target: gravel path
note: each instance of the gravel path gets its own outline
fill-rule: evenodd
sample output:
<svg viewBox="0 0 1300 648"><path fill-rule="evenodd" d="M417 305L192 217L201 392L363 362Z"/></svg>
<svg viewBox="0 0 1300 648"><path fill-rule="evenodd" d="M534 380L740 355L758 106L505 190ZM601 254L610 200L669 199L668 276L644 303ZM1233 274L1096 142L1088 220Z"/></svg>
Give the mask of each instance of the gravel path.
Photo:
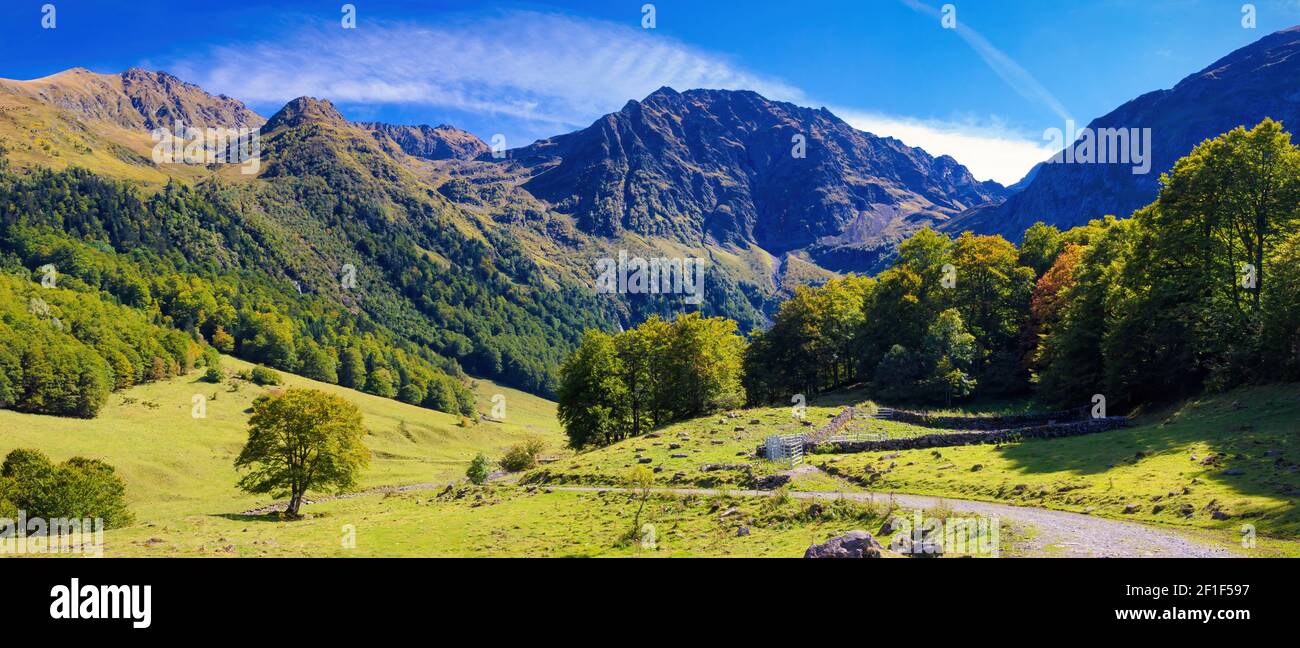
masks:
<svg viewBox="0 0 1300 648"><path fill-rule="evenodd" d="M974 501L891 493L817 492L789 492L790 497L805 499L846 499L887 503L891 500L900 508L934 508L942 506L955 511L973 513L1000 520L1002 524L1034 531L1025 541L1016 543L1014 554L1033 557L1177 557L1210 558L1235 557L1241 555L1224 545L1209 544L1165 528L1068 512ZM655 493L708 496L727 494L746 496L766 496L769 491L697 489L652 489ZM545 487L554 491L586 492L607 491L623 492L628 489L592 487L558 487Z"/></svg>

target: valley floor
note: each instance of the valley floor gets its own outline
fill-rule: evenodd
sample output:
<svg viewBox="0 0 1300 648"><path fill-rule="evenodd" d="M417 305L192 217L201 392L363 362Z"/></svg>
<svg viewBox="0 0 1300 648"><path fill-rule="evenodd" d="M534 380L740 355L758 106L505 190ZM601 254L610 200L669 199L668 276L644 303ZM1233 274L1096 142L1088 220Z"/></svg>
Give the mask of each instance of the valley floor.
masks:
<svg viewBox="0 0 1300 648"><path fill-rule="evenodd" d="M58 460L81 454L114 464L126 482L135 524L106 533L106 556L801 556L808 546L859 528L888 543L890 533L880 533L883 522L924 508L928 517L975 517L1001 521L1003 556L1300 556L1296 432L1300 414L1300 385L1239 390L1142 417L1133 428L1083 437L890 453L814 454L797 470L754 458L754 450L767 435L802 431L828 420L850 404L874 409L858 392L831 394L810 404L802 422L787 408L760 408L683 422L613 446L579 454L565 450L553 403L484 382L477 383L481 409L497 394L506 396L507 423L481 422L464 428L459 418L286 375L287 386L336 390L361 406L374 459L358 493L334 499L317 494L304 520L286 521L274 513L275 501L238 492L232 462L246 436L247 408L264 389L238 380L216 385L183 378L115 393L99 418L88 421L0 412L0 451L34 446ZM532 435L545 439L549 461L539 469L479 487L463 485L464 469L477 451L498 458L506 447ZM629 469L640 464L652 469L655 483L642 508L638 493L623 491ZM901 423L867 420L854 422L856 430L902 437L926 432ZM756 478L789 475L790 483L775 492L753 490ZM208 396L207 417L191 417L191 395ZM1243 546L1243 528L1256 533L1254 547ZM227 368L246 368L239 360L227 359Z"/></svg>

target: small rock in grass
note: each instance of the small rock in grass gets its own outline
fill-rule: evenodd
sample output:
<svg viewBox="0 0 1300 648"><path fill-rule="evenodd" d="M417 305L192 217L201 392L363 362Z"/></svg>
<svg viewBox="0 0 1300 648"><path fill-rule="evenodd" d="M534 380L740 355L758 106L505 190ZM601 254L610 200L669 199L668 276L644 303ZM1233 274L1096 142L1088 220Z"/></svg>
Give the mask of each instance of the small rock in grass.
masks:
<svg viewBox="0 0 1300 648"><path fill-rule="evenodd" d="M885 521L879 531L879 535L883 536L892 534L901 528L905 525L905 521L898 517L891 517Z"/></svg>
<svg viewBox="0 0 1300 648"><path fill-rule="evenodd" d="M743 526L737 529L737 537L744 537L750 535L750 530L748 526Z"/></svg>
<svg viewBox="0 0 1300 648"><path fill-rule="evenodd" d="M821 544L812 545L806 550L804 558L809 559L871 558L879 558L881 546L867 531L855 530Z"/></svg>

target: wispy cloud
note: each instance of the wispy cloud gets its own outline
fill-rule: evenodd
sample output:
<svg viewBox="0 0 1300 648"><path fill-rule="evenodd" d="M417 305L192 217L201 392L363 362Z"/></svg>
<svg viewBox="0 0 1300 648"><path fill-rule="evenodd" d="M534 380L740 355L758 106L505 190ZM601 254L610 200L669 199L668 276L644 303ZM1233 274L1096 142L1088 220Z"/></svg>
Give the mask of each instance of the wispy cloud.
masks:
<svg viewBox="0 0 1300 648"><path fill-rule="evenodd" d="M819 106L798 87L749 71L729 58L635 27L559 15L530 12L511 12L491 16L439 22L438 26L369 22L361 29L302 30L275 41L218 47L201 55L168 63L175 73L202 86L256 104L282 103L305 94L346 104L424 106L489 115L527 124L529 131L543 137L588 125L591 121L665 85L680 89L698 88L749 89L773 99ZM1052 153L995 125L924 122L831 107L851 124L879 135L892 136L937 155L950 154L980 178L1014 183L1033 165Z"/></svg>
<svg viewBox="0 0 1300 648"><path fill-rule="evenodd" d="M1050 91L1014 60L989 42L985 37L958 19L954 30L994 72L1016 92L1026 99L1040 103L1055 113L1063 122L1071 119L1069 113ZM902 3L914 10L930 16L935 19L936 26L940 24L941 12L937 9L917 0L901 0Z"/></svg>
<svg viewBox="0 0 1300 648"><path fill-rule="evenodd" d="M254 103L284 101L308 94L340 102L429 105L567 126L589 123L594 117L621 106L627 99L643 97L664 85L679 87L747 88L772 96L797 96L797 90L780 82L747 72L723 58L630 27L534 12L514 12L472 21L452 21L435 27L372 22L356 30L329 29L301 31L282 41L216 48L203 57L176 62L176 69L195 78L202 85Z"/></svg>

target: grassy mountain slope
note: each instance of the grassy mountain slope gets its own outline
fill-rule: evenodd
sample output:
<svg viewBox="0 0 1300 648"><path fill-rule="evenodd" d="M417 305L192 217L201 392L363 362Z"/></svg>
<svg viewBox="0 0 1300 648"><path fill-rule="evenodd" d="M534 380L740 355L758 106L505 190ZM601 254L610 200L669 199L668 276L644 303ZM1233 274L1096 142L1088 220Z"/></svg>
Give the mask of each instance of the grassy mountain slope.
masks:
<svg viewBox="0 0 1300 648"><path fill-rule="evenodd" d="M236 169L186 165L155 166L150 155L154 145L150 130L156 128L173 128L177 119L188 126L221 128L258 127L266 120L231 98L213 96L168 74L134 68L120 74L98 74L82 68L74 68L45 78L23 81L0 79L0 143L9 149L10 158L17 167L42 166L59 169L75 166L156 189L173 179L191 182L210 176L220 176L235 180L241 176Z"/></svg>
<svg viewBox="0 0 1300 648"><path fill-rule="evenodd" d="M268 503L267 497L244 494L235 487L238 475L232 464L247 438L246 428L252 401L269 390L231 376L221 384L202 383L197 375L134 387L112 395L99 417L89 421L0 411L0 454L22 446L40 449L58 462L75 455L107 460L125 481L129 502L139 524L147 526L180 517L234 514ZM466 428L460 426L460 418L285 373L285 388L311 388L339 394L362 408L366 443L373 453L372 464L362 475L362 488L460 479L477 451L498 457L505 448L530 436L541 436L552 449L563 446L563 437L554 419L554 403L481 380L477 385L483 412L490 410L492 394L504 394L508 413L504 423L481 422ZM193 398L197 394L206 397L206 418L192 418ZM228 376L252 365L228 356L223 363Z"/></svg>

